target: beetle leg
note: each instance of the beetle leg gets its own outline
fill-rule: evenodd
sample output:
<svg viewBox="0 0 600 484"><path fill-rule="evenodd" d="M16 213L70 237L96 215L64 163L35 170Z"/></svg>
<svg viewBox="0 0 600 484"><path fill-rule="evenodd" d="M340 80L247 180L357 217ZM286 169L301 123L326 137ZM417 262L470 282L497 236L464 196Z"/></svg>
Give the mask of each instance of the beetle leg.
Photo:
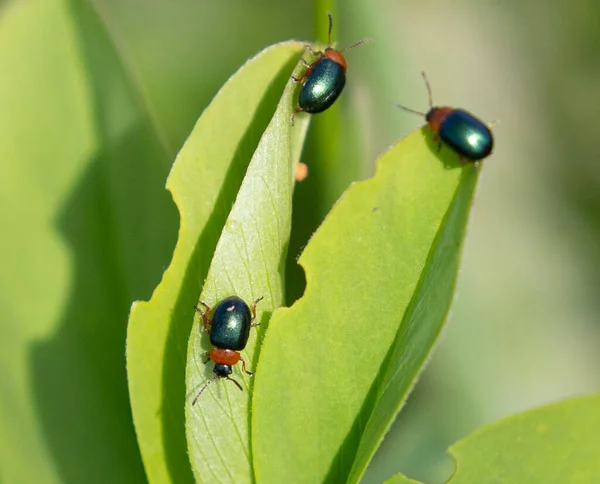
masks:
<svg viewBox="0 0 600 484"><path fill-rule="evenodd" d="M208 333L209 332L209 328L208 327L210 324L209 314L211 310L211 309L205 302L201 301L199 301L199 305L204 306L205 310L201 309L199 306L195 306L196 311L201 313L202 319L203 321L204 331Z"/></svg>
<svg viewBox="0 0 600 484"><path fill-rule="evenodd" d="M300 83L304 82L304 81L312 71L312 65L310 64L306 64L307 63L304 64L307 68L303 74L299 77L291 76L292 81L295 83ZM302 58L301 60L304 62Z"/></svg>
<svg viewBox="0 0 600 484"><path fill-rule="evenodd" d="M259 302L264 299L264 296L263 296L259 298L258 298L253 302L251 306L251 310L252 316L251 323L256 319L256 307ZM252 327L257 326L261 323L254 323L256 324L251 324L251 328Z"/></svg>
<svg viewBox="0 0 600 484"><path fill-rule="evenodd" d="M295 117L297 113L303 112L303 110L299 108L295 108L291 116L290 117L291 126L294 126L295 122Z"/></svg>
<svg viewBox="0 0 600 484"><path fill-rule="evenodd" d="M305 48L311 55L316 56L320 59L321 58L325 55L324 54L322 51L315 51L310 44L306 44L305 47Z"/></svg>
<svg viewBox="0 0 600 484"><path fill-rule="evenodd" d="M249 375L253 375L254 373L247 370L246 368L246 364L244 359L240 356L240 359L242 363L242 370Z"/></svg>

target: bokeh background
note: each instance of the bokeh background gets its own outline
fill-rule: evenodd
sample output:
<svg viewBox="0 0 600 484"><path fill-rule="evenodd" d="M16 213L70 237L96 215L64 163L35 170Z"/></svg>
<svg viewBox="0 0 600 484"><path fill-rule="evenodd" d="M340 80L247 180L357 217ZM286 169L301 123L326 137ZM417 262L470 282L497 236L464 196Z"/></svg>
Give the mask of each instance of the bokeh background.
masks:
<svg viewBox="0 0 600 484"><path fill-rule="evenodd" d="M560 1L393 0L312 1L248 0L14 0L0 3L0 224L5 227L0 242L0 426L0 482L136 482L144 479L127 402L124 350L128 310L133 299L148 299L169 262L177 234L178 216L164 185L172 161L201 112L227 78L248 58L271 43L291 38L326 41L326 10L334 12L334 37L342 47L368 36L375 41L348 53L348 87L333 111L315 118L303 159L310 167L309 178L297 187L294 231L290 251L290 301L302 293L301 272L293 266L296 256L344 188L353 180L370 176L377 154L423 121L391 106L394 101L425 111L428 99L419 71L427 71L436 103L466 108L485 120L497 120L495 153L486 163L469 233L457 299L443 338L409 402L385 440L364 481L381 482L398 471L429 482L444 482L454 467L444 449L486 422L533 406L600 389L600 151L598 121L600 113L600 4L591 0Z"/></svg>

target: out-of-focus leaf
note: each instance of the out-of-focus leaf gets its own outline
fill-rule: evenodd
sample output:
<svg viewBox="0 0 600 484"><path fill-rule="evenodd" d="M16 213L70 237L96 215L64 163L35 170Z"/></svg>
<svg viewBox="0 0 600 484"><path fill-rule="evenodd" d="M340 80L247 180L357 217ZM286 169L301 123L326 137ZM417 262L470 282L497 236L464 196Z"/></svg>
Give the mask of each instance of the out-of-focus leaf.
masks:
<svg viewBox="0 0 600 484"><path fill-rule="evenodd" d="M385 484L423 484L419 481L417 481L409 478L401 474L398 474L385 481Z"/></svg>
<svg viewBox="0 0 600 484"><path fill-rule="evenodd" d="M3 239L11 249L3 266L11 276L3 290L11 333L5 339L13 382L5 392L10 408L1 415L11 416L2 437L8 439L7 471L3 467L2 476L12 482L141 482L145 477L132 422L127 390L124 352L127 315L131 300L149 295L174 243L177 215L163 187L171 159L161 141L161 130L152 120L139 89L129 74L131 69L115 47L111 36L90 2L49 0L11 3L2 14L2 113L2 159L10 161L3 177L3 214L15 225Z"/></svg>
<svg viewBox="0 0 600 484"><path fill-rule="evenodd" d="M58 329L63 308L73 281L68 250L53 224L93 145L85 74L78 56L68 13L60 2L13 2L2 6L0 13L0 158L2 172L0 179L0 223L5 229L0 240L0 263L2 267L0 282L0 426L1 481L63 483L43 422L39 417L39 404L52 405L52 394L45 402L36 400L37 390L32 372L31 349L37 340L47 337ZM62 65L61 69L48 70L49 66Z"/></svg>
<svg viewBox="0 0 600 484"><path fill-rule="evenodd" d="M456 471L448 483L454 484L490 482L505 483L587 483L600 482L600 440L597 435L600 424L600 394L567 400L514 415L485 426L450 447L449 451L456 461Z"/></svg>
<svg viewBox="0 0 600 484"><path fill-rule="evenodd" d="M571 399L513 415L485 426L451 446L449 451L456 461L456 469L448 484L473 484L487 482L501 484L528 483L589 483L600 482L600 440L597 435L600 424L600 393ZM397 475L385 482L391 484L401 484L412 481L401 475Z"/></svg>

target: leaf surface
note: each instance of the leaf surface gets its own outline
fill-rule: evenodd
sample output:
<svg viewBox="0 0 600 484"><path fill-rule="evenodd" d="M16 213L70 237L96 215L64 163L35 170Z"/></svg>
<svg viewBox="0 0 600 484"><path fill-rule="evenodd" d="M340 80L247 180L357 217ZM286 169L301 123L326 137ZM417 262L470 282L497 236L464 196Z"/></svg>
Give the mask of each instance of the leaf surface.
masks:
<svg viewBox="0 0 600 484"><path fill-rule="evenodd" d="M449 452L455 459L457 469L447 484L472 484L486 482L497 484L522 483L591 483L600 481L600 440L597 435L600 424L600 393L566 400L513 415L484 426L451 446ZM385 482L391 484L400 484L411 481L400 474Z"/></svg>
<svg viewBox="0 0 600 484"><path fill-rule="evenodd" d="M453 296L463 238L479 170L470 165L461 169L456 156L446 147L439 156L427 128L411 134L381 155L374 178L350 186L311 240L299 261L305 270L307 285L305 295L291 307L278 310L273 316L264 344L257 370L253 406L253 439L256 477L261 482L339 482L358 479L423 368L442 327Z"/></svg>
<svg viewBox="0 0 600 484"><path fill-rule="evenodd" d="M308 124L308 118L297 119L294 128L290 122L297 85L290 80L283 93L280 103L255 152L234 204L221 234L200 298L212 306L227 296L237 295L249 304L262 297L257 309L258 330L251 330L250 339L242 355L250 369L255 368L261 336L265 333L272 310L284 303L284 270L291 225L292 200L294 172ZM225 380L215 382L203 393L196 406L191 405L194 396L205 382L213 376L213 363L204 363L204 353L211 348L208 336L199 329L202 325L199 316L190 338L188 349L187 385L188 390L187 411L187 431L189 452L197 482L227 482L240 483L252 481L252 460L250 444L250 403L252 380L240 371L241 364L236 365L233 377L243 385L244 392Z"/></svg>
<svg viewBox="0 0 600 484"><path fill-rule="evenodd" d="M147 474L152 482L192 482L185 433L185 415L186 397L185 380L187 345L195 315L194 309L223 230L232 226L237 233L241 230L235 221L226 222L253 156L281 97L284 88L302 50L302 44L287 42L268 48L246 63L222 88L202 115L178 156L167 183L180 213L180 231L172 261L149 302L137 302L132 308L129 325L127 355L130 390L135 424ZM253 182L271 188L275 173L285 170L285 195L278 194L268 202L278 208L280 220L285 212L292 187L288 156L279 166L265 168ZM258 229L259 218L239 223ZM302 138L306 125L299 123L294 135ZM266 231L267 244L279 234ZM278 276L276 270L270 274L276 285ZM269 132L275 143L278 139L275 133ZM285 230L285 217L281 222L281 230ZM191 453L192 462L197 462L197 456ZM202 402L203 406L211 402L209 398ZM252 205L246 205L245 210L251 210Z"/></svg>
<svg viewBox="0 0 600 484"><path fill-rule="evenodd" d="M496 483L532 482L583 483L600 482L600 440L597 435L600 424L600 395L596 394L567 400L520 413L495 422L482 428L451 446L449 452L456 460L456 471L450 480L450 484L489 482L492 476Z"/></svg>
<svg viewBox="0 0 600 484"><path fill-rule="evenodd" d="M152 120L137 85L128 75L131 67L115 47L114 39L90 2L51 0L7 3L0 18L0 98L2 103L0 158L9 162L3 167L1 223L13 228L3 236L2 265L9 277L2 280L3 320L7 322L2 351L8 371L2 371L2 396L9 408L2 410L3 454L2 479L12 482L138 482L146 480L130 412L124 357L126 322L131 300L149 295L175 237L176 214L162 186L172 161L161 141L160 127ZM152 212L152 218L140 216Z"/></svg>

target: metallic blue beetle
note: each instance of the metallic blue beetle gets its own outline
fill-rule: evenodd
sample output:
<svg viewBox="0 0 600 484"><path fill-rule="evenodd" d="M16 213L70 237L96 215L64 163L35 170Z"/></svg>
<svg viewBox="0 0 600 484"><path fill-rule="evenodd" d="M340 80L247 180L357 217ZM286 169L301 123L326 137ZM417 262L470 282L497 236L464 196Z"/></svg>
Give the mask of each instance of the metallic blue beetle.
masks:
<svg viewBox="0 0 600 484"><path fill-rule="evenodd" d="M256 304L263 299L262 297L254 301L251 308L240 298L236 296L231 296L218 303L214 310L212 317L210 317L211 309L207 304L201 301L198 303L204 308L196 307L197 311L201 313L205 333L209 333L210 342L215 347L206 353L207 359L205 363L211 360L215 363L213 371L216 375L204 384L191 404L194 405L207 387L217 379L224 378L231 381L242 391L241 385L234 379L229 376L232 372L232 366L241 361L243 371L250 375L254 374L246 369L246 364L239 352L245 348L248 340L251 327L259 325L253 323L256 317Z"/></svg>
<svg viewBox="0 0 600 484"><path fill-rule="evenodd" d="M329 25L328 47L323 51L314 51L309 45L305 46L309 52L318 59L310 63L302 58L301 61L307 70L298 78L292 76L293 81L297 83L303 83L299 96L298 105L295 109L291 119L293 125L295 114L300 112L317 113L323 112L331 106L339 96L344 88L346 80L347 63L342 53L357 46L371 41L371 39L364 39L342 50L337 50L331 47L332 16L328 11Z"/></svg>
<svg viewBox="0 0 600 484"><path fill-rule="evenodd" d="M485 158L491 154L494 140L490 128L484 123L467 111L450 107L433 107L431 88L426 75L423 71L422 74L428 91L430 110L426 113L419 112L400 105L395 106L409 112L424 116L435 136L436 141L439 141L438 152L443 142L458 154L461 163L476 162Z"/></svg>

